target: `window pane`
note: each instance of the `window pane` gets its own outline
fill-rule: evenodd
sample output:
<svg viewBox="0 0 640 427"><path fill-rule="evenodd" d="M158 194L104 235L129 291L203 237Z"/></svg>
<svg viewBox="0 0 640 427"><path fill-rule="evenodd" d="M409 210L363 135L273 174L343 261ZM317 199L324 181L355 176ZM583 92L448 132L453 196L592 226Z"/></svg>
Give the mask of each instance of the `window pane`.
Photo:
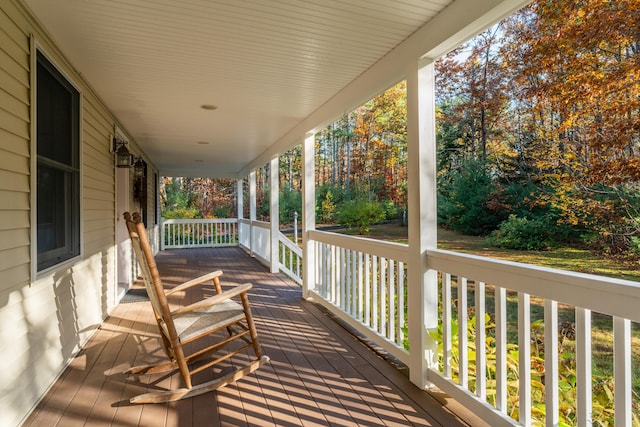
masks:
<svg viewBox="0 0 640 427"><path fill-rule="evenodd" d="M38 228L38 253L59 249L65 246L67 222L65 212L65 205L59 202L65 200L65 195L67 191L65 183L65 173L59 170L43 166L39 166L37 171L38 189L37 202L38 210L37 214Z"/></svg>
<svg viewBox="0 0 640 427"><path fill-rule="evenodd" d="M37 109L37 145L38 155L45 157L70 166L74 166L73 159L73 144L68 143L72 140L74 121L72 116L74 112L73 103L73 95L68 87L64 85L53 75L49 71L45 65L39 63L37 77L38 98ZM65 140L67 143L59 143Z"/></svg>

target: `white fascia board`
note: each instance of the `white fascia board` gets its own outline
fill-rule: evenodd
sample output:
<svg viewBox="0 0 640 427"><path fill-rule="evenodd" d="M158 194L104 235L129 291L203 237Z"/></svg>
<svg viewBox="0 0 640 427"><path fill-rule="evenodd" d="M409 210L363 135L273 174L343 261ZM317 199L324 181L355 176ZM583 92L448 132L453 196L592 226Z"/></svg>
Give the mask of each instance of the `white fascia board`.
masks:
<svg viewBox="0 0 640 427"><path fill-rule="evenodd" d="M274 143L239 172L238 176L245 176L252 170L260 167L268 162L275 155L282 154L303 141L307 133L314 133L322 129L345 113L351 111L404 78L409 63L426 57L426 63L441 56L512 13L530 3L532 0L456 0L396 47L384 56L370 68L327 101Z"/></svg>

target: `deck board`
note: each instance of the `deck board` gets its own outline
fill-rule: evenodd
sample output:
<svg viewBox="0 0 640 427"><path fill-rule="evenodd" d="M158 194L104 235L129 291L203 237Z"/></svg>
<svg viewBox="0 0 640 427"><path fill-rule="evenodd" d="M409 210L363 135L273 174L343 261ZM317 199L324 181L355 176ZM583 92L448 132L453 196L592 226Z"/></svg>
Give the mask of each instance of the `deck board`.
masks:
<svg viewBox="0 0 640 427"><path fill-rule="evenodd" d="M122 372L129 367L162 359L163 353L149 302L120 303L114 310L25 422L24 426L200 426L352 426L365 425L468 426L451 408L459 414L469 415L450 399L420 390L409 382L405 375L366 346L314 304L302 299L300 288L281 274L273 274L239 248L187 249L161 252L156 259L167 288L215 269L223 269L223 286L250 282L254 284L250 298L263 352L271 358L271 362L249 376L217 391L185 400L163 404L131 405L127 399L150 388L176 386L181 382L177 375L127 377ZM170 296L171 306L180 306L213 292L210 286L201 290ZM218 375L222 373L214 370L200 375Z"/></svg>

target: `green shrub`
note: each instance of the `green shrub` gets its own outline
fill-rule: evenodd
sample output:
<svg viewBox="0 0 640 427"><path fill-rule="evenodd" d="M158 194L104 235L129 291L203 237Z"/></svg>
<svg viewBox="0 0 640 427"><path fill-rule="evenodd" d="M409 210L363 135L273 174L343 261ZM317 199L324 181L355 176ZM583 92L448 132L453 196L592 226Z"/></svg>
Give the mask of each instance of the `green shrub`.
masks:
<svg viewBox="0 0 640 427"><path fill-rule="evenodd" d="M392 200L386 200L382 201L382 207L384 211L385 217L388 220L393 220L398 218L398 210L396 206Z"/></svg>
<svg viewBox="0 0 640 427"><path fill-rule="evenodd" d="M559 246L561 234L553 220L547 215L541 217L530 219L523 217L519 217L512 214L509 218L501 223L498 229L491 234L487 239L490 244L494 246L518 250L544 250L553 248Z"/></svg>
<svg viewBox="0 0 640 427"><path fill-rule="evenodd" d="M329 223L333 222L335 214L336 207L333 194L331 190L327 190L324 198L321 202L319 208L318 216L321 223Z"/></svg>
<svg viewBox="0 0 640 427"><path fill-rule="evenodd" d="M220 206L216 206L214 209L214 214L215 218L229 218L231 214L229 206L222 205Z"/></svg>
<svg viewBox="0 0 640 427"><path fill-rule="evenodd" d="M360 234L367 234L371 224L383 220L385 217L385 212L379 203L365 201L353 202L351 201L343 203L340 207L338 215L338 221L340 224L350 228L354 226L358 228Z"/></svg>
<svg viewBox="0 0 640 427"><path fill-rule="evenodd" d="M258 188L256 192L256 218L261 221L270 221L270 188L262 189Z"/></svg>
<svg viewBox="0 0 640 427"><path fill-rule="evenodd" d="M575 342L575 325L567 322L563 324L559 336L557 352L558 356L559 426L576 426L576 404L577 388ZM532 417L534 426L544 425L546 411L545 396L545 377L544 360L545 356L544 339L544 323L541 319L531 323L531 379ZM593 407L592 418L594 426L612 426L614 421L613 383L611 376L594 374L592 375L593 389ZM496 354L495 321L490 314L486 313L484 322L486 339L482 351L487 355L486 375L487 400L492 406L496 406ZM517 344L508 342L506 346L507 382L507 403L506 414L517 420L519 408L518 398L519 390L519 349ZM473 362L476 354L476 319L474 313L467 316L467 342L469 366L469 390L475 392L477 383L478 373ZM450 356L451 378L454 382L458 381L460 372L459 353L458 312L452 306L451 333L451 351ZM443 369L444 356L443 347L443 326L440 321L437 330L430 332L430 336L438 342L439 369ZM635 412L632 416L632 426L638 426L640 422ZM442 312L442 301L439 305L439 317Z"/></svg>
<svg viewBox="0 0 640 427"><path fill-rule="evenodd" d="M349 199L344 188L338 185L333 185L329 183L325 183L316 187L316 217L319 223L334 223L337 219L337 207Z"/></svg>
<svg viewBox="0 0 640 427"><path fill-rule="evenodd" d="M439 178L438 209L438 217L439 223L448 228L470 235L486 235L497 228L500 223L506 216L507 211L503 209L502 204L499 199L499 192L491 177L490 171L483 163L476 161L467 161L460 170L451 172Z"/></svg>
<svg viewBox="0 0 640 427"><path fill-rule="evenodd" d="M196 208L182 208L166 211L163 214L163 218L168 219L190 219L201 218L201 212Z"/></svg>
<svg viewBox="0 0 640 427"><path fill-rule="evenodd" d="M302 209L302 203L301 192L298 190L284 188L280 193L279 208L279 219L281 224L289 224L293 223L294 217L294 211L301 215Z"/></svg>
<svg viewBox="0 0 640 427"><path fill-rule="evenodd" d="M635 255L636 257L640 257L640 236L631 236L630 239L630 249L631 253Z"/></svg>

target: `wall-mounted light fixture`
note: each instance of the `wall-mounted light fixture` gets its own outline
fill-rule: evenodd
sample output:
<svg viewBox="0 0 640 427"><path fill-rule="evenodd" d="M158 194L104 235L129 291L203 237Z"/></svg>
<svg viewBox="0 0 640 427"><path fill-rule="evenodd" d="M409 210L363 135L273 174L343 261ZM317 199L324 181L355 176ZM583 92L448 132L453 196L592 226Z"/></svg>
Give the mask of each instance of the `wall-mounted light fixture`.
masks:
<svg viewBox="0 0 640 427"><path fill-rule="evenodd" d="M140 157L133 156L134 177L139 178L140 178L145 176L146 168L146 162Z"/></svg>
<svg viewBox="0 0 640 427"><path fill-rule="evenodd" d="M123 140L118 138L114 136L112 142L112 150L116 155L116 167L127 168L131 167L132 161L132 157L130 153L127 148L128 141Z"/></svg>
<svg viewBox="0 0 640 427"><path fill-rule="evenodd" d="M147 198L147 182L146 178L147 172L147 165L145 161L141 157L133 156L134 182L133 195L135 200L138 201L143 208L146 206Z"/></svg>

